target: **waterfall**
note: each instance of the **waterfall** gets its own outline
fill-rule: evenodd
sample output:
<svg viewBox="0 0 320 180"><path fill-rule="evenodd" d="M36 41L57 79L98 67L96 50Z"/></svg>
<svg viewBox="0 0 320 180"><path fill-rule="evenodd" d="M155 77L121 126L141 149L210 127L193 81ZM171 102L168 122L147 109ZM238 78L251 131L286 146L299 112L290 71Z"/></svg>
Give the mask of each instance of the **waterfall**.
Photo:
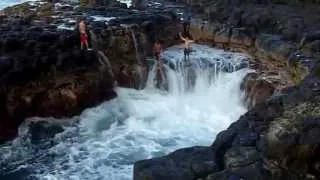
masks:
<svg viewBox="0 0 320 180"><path fill-rule="evenodd" d="M132 29L131 31L131 34L134 45L136 58L138 66L139 65L141 65L141 62L138 48L138 44L135 33Z"/></svg>
<svg viewBox="0 0 320 180"><path fill-rule="evenodd" d="M90 30L89 32L91 37L91 42L93 50L96 51L100 65L101 65L102 70L103 72L106 68L107 69L110 76L113 77L114 77L114 75L111 64L109 60L105 54L100 50L98 49L101 49L100 45L99 40L94 32Z"/></svg>
<svg viewBox="0 0 320 180"><path fill-rule="evenodd" d="M137 60L137 64L135 68L136 68L137 74L138 78L137 76L138 81L137 86L138 84L138 89L141 89L143 85L144 77L143 79L142 65L139 52L137 39L136 38L135 32L132 30L131 29L131 34L135 50L136 60Z"/></svg>
<svg viewBox="0 0 320 180"><path fill-rule="evenodd" d="M247 58L242 54L221 51L206 46L194 45L190 65L184 65L183 60L183 46L175 46L168 49L162 54L167 64L177 64L173 69L165 66L168 85L168 91L159 90L154 85L155 67L151 68L148 77L146 89L141 90L122 88L115 88L119 97L93 108L87 109L79 116L68 119L62 119L61 122L72 122L68 124L61 124L64 131L46 139L39 139L32 135L32 128L23 123L19 129L24 129L16 140L0 146L0 179L50 179L114 180L132 180L133 162L144 159L162 156L179 148L191 146L207 146L211 144L218 133L225 129L242 115L246 110L242 102L242 93L239 88L242 80L249 70L243 67ZM42 132L51 132L48 127ZM53 121L49 118L43 119L47 121Z"/></svg>

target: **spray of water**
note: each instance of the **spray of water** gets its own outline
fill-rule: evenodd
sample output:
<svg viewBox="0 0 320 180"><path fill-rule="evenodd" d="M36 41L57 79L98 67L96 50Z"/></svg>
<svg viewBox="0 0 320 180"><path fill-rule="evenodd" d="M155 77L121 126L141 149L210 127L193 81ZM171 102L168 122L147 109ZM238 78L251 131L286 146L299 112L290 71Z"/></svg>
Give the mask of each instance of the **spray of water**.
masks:
<svg viewBox="0 0 320 180"><path fill-rule="evenodd" d="M177 64L174 70L166 66L168 85L168 91L161 91L156 89L154 84L155 68L151 68L146 89L140 90L121 88L117 89L118 97L97 107L85 110L79 117L72 118L76 123L64 126L64 132L58 134L52 139L35 145L30 142L29 133L26 132L14 141L0 148L0 178L6 177L5 172L16 176L20 175L24 177L32 176L41 179L85 179L96 180L100 179L113 180L128 180L132 178L133 163L138 160L154 157L161 156L180 148L196 145L207 145L211 144L217 133L226 128L245 111L241 101L241 94L239 86L248 69L243 69L231 72L224 72L223 65L218 65L218 61L225 65L234 62L232 68L237 69L237 64L245 56L215 50L205 46L194 46L195 51L191 57L192 61L189 66L179 65L183 55L181 46L176 46L163 53L163 57L168 63ZM188 69L193 72L190 78L185 74ZM191 78L194 85L189 84ZM199 61L202 57L205 62ZM209 63L205 65L200 63Z"/></svg>

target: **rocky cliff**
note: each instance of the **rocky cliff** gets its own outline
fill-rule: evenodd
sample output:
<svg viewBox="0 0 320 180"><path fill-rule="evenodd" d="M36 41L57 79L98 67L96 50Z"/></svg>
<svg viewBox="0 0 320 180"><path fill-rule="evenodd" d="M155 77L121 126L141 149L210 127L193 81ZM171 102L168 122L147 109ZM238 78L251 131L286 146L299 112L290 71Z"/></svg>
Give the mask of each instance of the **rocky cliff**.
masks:
<svg viewBox="0 0 320 180"><path fill-rule="evenodd" d="M152 43L157 37L165 41L164 46L167 47L176 41L179 28L174 15L169 12L139 12L129 9L121 8L121 4L114 1L111 6L95 7L79 7L68 4L38 3L27 3L4 9L0 19L0 101L0 143L16 136L18 127L25 118L36 116L46 117L50 116L59 118L77 115L86 108L91 107L116 96L113 89L115 85L137 88L142 88L146 78L147 64L145 60L145 56L152 56ZM77 20L85 16L89 28L88 32L91 51L80 50L79 33L76 28Z"/></svg>

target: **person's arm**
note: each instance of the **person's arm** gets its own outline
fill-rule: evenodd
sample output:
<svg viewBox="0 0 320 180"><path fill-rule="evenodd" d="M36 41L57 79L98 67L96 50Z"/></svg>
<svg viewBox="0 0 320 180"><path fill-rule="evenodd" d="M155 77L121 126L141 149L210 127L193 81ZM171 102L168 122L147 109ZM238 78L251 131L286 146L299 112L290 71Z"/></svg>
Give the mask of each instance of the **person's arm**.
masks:
<svg viewBox="0 0 320 180"><path fill-rule="evenodd" d="M181 40L186 41L186 39L182 37L184 36L181 35L181 31L179 34L179 35L181 39Z"/></svg>

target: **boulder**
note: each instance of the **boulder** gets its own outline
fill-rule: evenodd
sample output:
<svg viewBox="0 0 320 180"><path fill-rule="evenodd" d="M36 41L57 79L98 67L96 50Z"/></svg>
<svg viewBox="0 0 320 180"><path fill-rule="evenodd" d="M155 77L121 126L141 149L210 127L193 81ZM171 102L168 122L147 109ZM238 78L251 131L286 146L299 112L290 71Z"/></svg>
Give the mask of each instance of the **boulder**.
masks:
<svg viewBox="0 0 320 180"><path fill-rule="evenodd" d="M31 135L31 142L35 144L37 144L41 142L46 141L51 138L52 138L58 133L63 132L63 129L61 125L55 123L51 123L47 121L34 121L36 122L31 122L28 127L29 128L29 132Z"/></svg>
<svg viewBox="0 0 320 180"><path fill-rule="evenodd" d="M211 172L217 171L217 167L215 161L215 157L213 149L209 147L193 147L189 148L181 149L170 154L168 156L146 160L136 162L134 166L134 180L144 180L146 179L159 180L165 179L170 180L191 180L197 177L205 177Z"/></svg>

